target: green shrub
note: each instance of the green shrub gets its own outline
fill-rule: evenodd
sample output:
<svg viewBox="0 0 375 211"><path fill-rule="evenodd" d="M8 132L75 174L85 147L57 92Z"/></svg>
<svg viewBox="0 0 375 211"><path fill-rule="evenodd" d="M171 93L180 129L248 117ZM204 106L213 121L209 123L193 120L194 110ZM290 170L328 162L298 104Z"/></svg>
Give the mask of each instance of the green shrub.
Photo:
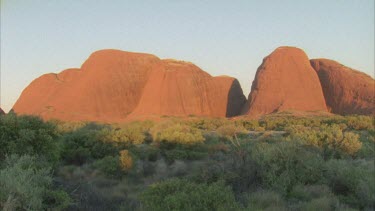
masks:
<svg viewBox="0 0 375 211"><path fill-rule="evenodd" d="M245 200L245 205L246 203L247 210L278 210L282 211L283 210L287 210L286 204L283 199L281 195L276 192L264 190L261 190L251 193L248 194Z"/></svg>
<svg viewBox="0 0 375 211"><path fill-rule="evenodd" d="M338 200L334 197L333 196L329 197L321 197L313 199L312 200L302 204L301 209L302 210L311 211L315 211L317 210L322 211L326 211L337 210L334 208L336 208L338 204ZM337 209L340 210L342 209Z"/></svg>
<svg viewBox="0 0 375 211"><path fill-rule="evenodd" d="M362 142L362 146L361 148L356 154L358 158L374 159L375 157L375 134L372 133L372 130L368 130L370 131L361 131L357 133L360 135L360 139L358 139Z"/></svg>
<svg viewBox="0 0 375 211"><path fill-rule="evenodd" d="M39 156L43 156L48 160L52 162L56 162L59 157L59 152L57 140L58 134L55 125L51 123L47 122L43 122L43 120L37 117L29 116L17 116L14 114L10 114L6 115L0 115L0 161L4 159L7 154L15 154L22 155L26 154Z"/></svg>
<svg viewBox="0 0 375 211"><path fill-rule="evenodd" d="M333 194L330 189L327 185L305 185L299 184L295 186L290 193L289 196L290 197L299 201L309 201L313 199L316 199L320 197L329 197L333 196Z"/></svg>
<svg viewBox="0 0 375 211"><path fill-rule="evenodd" d="M253 147L251 151L251 156L257 166L262 183L268 187L279 191L284 194L288 193L295 184L313 184L321 179L323 171L323 159L320 155L313 151L311 151L298 144L289 142L265 143L260 142Z"/></svg>
<svg viewBox="0 0 375 211"><path fill-rule="evenodd" d="M141 196L141 202L146 210L162 210L160 211L174 210L238 210L239 206L236 202L233 194L230 188L225 186L223 182L219 182L211 184L198 184L182 179L172 179L163 182L151 185Z"/></svg>
<svg viewBox="0 0 375 211"><path fill-rule="evenodd" d="M32 210L55 209L59 208L62 209L68 206L70 202L70 199L65 192L52 190L52 180L50 168L45 165L34 157L26 155L24 156L13 155L5 158L4 167L0 171L0 206L4 208L4 210Z"/></svg>
<svg viewBox="0 0 375 211"><path fill-rule="evenodd" d="M115 177L121 175L121 170L119 162L119 157L117 156L107 156L103 158L95 161L93 164L93 166L94 168L99 170L108 176Z"/></svg>
<svg viewBox="0 0 375 211"><path fill-rule="evenodd" d="M76 131L69 133L63 135L62 140L62 158L66 163L71 164L81 165L84 163L93 161L95 159L100 159L110 155L118 154L118 149L113 145L100 140L100 130L95 130L83 128Z"/></svg>
<svg viewBox="0 0 375 211"><path fill-rule="evenodd" d="M375 177L374 160L369 161L361 160L331 160L326 163L324 177L327 183L331 188L336 195L339 195L340 200L347 204L363 209L365 208L369 209L375 207Z"/></svg>

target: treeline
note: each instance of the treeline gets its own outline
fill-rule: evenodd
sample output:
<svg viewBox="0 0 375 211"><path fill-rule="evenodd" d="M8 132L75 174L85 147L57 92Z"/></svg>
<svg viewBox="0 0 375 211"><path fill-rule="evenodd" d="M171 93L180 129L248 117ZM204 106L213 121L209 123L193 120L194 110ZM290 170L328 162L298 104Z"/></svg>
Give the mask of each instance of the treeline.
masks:
<svg viewBox="0 0 375 211"><path fill-rule="evenodd" d="M53 121L45 122L37 117L9 114L0 117L0 206L5 210L373 210L375 206L375 171L374 166L375 146L373 118L367 116L295 117L284 115L268 116L260 120L238 119L207 119L192 117L187 119L165 118L157 122L145 121L111 125L78 122L72 123Z"/></svg>

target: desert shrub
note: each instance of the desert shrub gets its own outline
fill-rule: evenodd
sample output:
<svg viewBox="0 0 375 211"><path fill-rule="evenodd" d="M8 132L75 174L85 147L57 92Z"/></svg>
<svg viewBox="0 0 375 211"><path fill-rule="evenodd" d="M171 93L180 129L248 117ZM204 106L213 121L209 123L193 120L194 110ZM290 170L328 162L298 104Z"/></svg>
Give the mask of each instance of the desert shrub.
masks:
<svg viewBox="0 0 375 211"><path fill-rule="evenodd" d="M196 128L202 130L210 131L214 131L221 126L226 124L230 121L224 118L203 118L195 120L186 123L193 128Z"/></svg>
<svg viewBox="0 0 375 211"><path fill-rule="evenodd" d="M123 171L128 172L133 166L133 159L128 150L123 150L121 151L120 152L120 156L119 158L120 162L120 166Z"/></svg>
<svg viewBox="0 0 375 211"><path fill-rule="evenodd" d="M117 177L121 175L121 171L119 157L117 156L110 156L110 155L98 160L97 160L93 163L93 167L104 173L105 175L113 177Z"/></svg>
<svg viewBox="0 0 375 211"><path fill-rule="evenodd" d="M53 122L57 127L57 131L60 133L66 133L75 131L82 128L86 126L88 124L85 122L64 122L56 120L54 120L50 122Z"/></svg>
<svg viewBox="0 0 375 211"><path fill-rule="evenodd" d="M289 195L290 198L296 199L299 201L308 201L321 197L328 197L333 196L333 194L330 189L327 185L308 185L298 184L292 189Z"/></svg>
<svg viewBox="0 0 375 211"><path fill-rule="evenodd" d="M323 158L317 153L307 149L297 143L289 142L277 142L275 143L259 143L255 145L251 151L251 157L255 162L262 182L265 186L279 191L285 194L289 192L294 185L299 184L314 184L321 179L323 172Z"/></svg>
<svg viewBox="0 0 375 211"><path fill-rule="evenodd" d="M260 126L259 127L259 122L256 120L247 120L241 119L239 120L235 120L234 123L237 127L243 128L247 130L253 131L258 129Z"/></svg>
<svg viewBox="0 0 375 211"><path fill-rule="evenodd" d="M12 155L5 159L3 168L0 171L0 205L6 210L32 210L55 209L63 209L70 203L70 199L65 192L51 189L52 183L51 171L47 164L37 160L36 157L26 155L22 156Z"/></svg>
<svg viewBox="0 0 375 211"><path fill-rule="evenodd" d="M73 171L70 173L66 172L68 169L63 170L64 181L64 185L71 194L71 196L74 200L74 203L69 206L67 210L137 210L139 204L136 199L136 194L132 188L135 186L125 180L121 180L117 178L109 177L99 173L87 164L86 166L73 166L69 167L69 171Z"/></svg>
<svg viewBox="0 0 375 211"><path fill-rule="evenodd" d="M369 131L364 131L360 132L360 141L362 142L362 146L360 150L358 151L357 156L360 158L373 159L375 156L375 134L373 134Z"/></svg>
<svg viewBox="0 0 375 211"><path fill-rule="evenodd" d="M145 141L146 135L146 130L142 125L134 123L131 123L124 125L120 128L113 129L111 128L105 129L101 131L102 140L109 143L126 144L141 144Z"/></svg>
<svg viewBox="0 0 375 211"><path fill-rule="evenodd" d="M240 133L245 133L247 132L244 128L236 126L235 124L227 124L222 126L221 126L217 129L217 133L222 137L230 141L234 146L238 146L240 145L239 141L238 136Z"/></svg>
<svg viewBox="0 0 375 211"><path fill-rule="evenodd" d="M210 184L198 184L182 179L172 179L163 182L151 185L141 196L141 200L142 204L146 210L218 210L235 210L239 208L239 206L236 202L233 194L230 188L225 186L223 182L219 182Z"/></svg>
<svg viewBox="0 0 375 211"><path fill-rule="evenodd" d="M337 157L340 153L346 153L350 155L353 155L361 148L362 144L359 140L358 141L359 137L357 134L350 132L343 132L340 128L339 126L335 125L331 126L327 127L323 126L320 130L318 136L320 136L321 143L318 143L318 146L322 147L326 150L332 150L332 152L331 153Z"/></svg>
<svg viewBox="0 0 375 211"><path fill-rule="evenodd" d="M58 144L56 140L58 136L55 125L49 122L43 122L43 120L37 117L31 116L17 116L14 114L9 114L0 116L0 161L5 158L6 154L15 154L22 155L26 154L39 156L43 156L48 160L52 162L56 162L59 157L59 153Z"/></svg>
<svg viewBox="0 0 375 211"><path fill-rule="evenodd" d="M95 130L83 128L76 131L62 135L62 158L66 163L71 164L81 165L84 163L93 161L95 159L100 159L106 157L104 156L112 155L116 154L118 151L116 147L110 143L107 143L101 140L100 139L100 130Z"/></svg>
<svg viewBox="0 0 375 211"><path fill-rule="evenodd" d="M374 121L373 117L369 116L348 116L346 117L345 117L348 128L355 130L369 130L374 128Z"/></svg>
<svg viewBox="0 0 375 211"><path fill-rule="evenodd" d="M167 150L163 150L162 153L168 162L171 163L176 160L198 160L203 158L207 156L207 153L205 152L201 152L188 149L180 148L174 148L176 149Z"/></svg>
<svg viewBox="0 0 375 211"><path fill-rule="evenodd" d="M130 148L132 152L138 159L146 161L156 161L160 156L160 151L161 151L159 147L154 145L142 144L143 145L138 145Z"/></svg>
<svg viewBox="0 0 375 211"><path fill-rule="evenodd" d="M300 141L304 144L317 147L323 150L325 157L339 157L345 154L351 155L355 155L361 148L362 144L359 140L359 136L352 132L345 132L337 125L333 125L329 126L327 125L323 125L318 128L310 128L302 126L296 125L298 126L292 126L287 128L287 132L290 134L289 138Z"/></svg>
<svg viewBox="0 0 375 211"><path fill-rule="evenodd" d="M320 210L323 211L337 210L337 209L335 209L338 205L338 200L333 196L329 196L331 197L322 197L316 198L302 204L300 208L301 210L312 211ZM338 209L338 210L342 210L343 209Z"/></svg>
<svg viewBox="0 0 375 211"><path fill-rule="evenodd" d="M73 203L73 201L69 195L68 193L63 190L58 189L56 190L52 189L48 189L46 192L44 202L47 206L47 210L64 210L68 207Z"/></svg>
<svg viewBox="0 0 375 211"><path fill-rule="evenodd" d="M200 143L204 142L204 138L202 133L201 130L179 123L168 122L164 122L157 124L151 128L150 132L154 141L156 142L160 142L165 141L169 143L192 144Z"/></svg>
<svg viewBox="0 0 375 211"><path fill-rule="evenodd" d="M339 196L340 200L347 204L363 209L373 209L375 206L375 176L374 161L356 160L329 160L325 166L325 172L324 177L327 183L331 188L335 194Z"/></svg>
<svg viewBox="0 0 375 211"><path fill-rule="evenodd" d="M258 191L247 194L245 198L245 205L248 211L249 210L287 210L286 204L281 195L276 192L272 191L264 190L258 190Z"/></svg>

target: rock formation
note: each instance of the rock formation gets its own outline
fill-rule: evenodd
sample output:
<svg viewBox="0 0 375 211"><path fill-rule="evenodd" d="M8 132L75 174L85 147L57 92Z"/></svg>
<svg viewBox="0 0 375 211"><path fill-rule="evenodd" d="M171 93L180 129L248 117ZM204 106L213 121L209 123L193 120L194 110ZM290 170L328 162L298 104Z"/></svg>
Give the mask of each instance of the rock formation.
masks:
<svg viewBox="0 0 375 211"><path fill-rule="evenodd" d="M162 60L162 66L158 69L154 69L151 73L148 81L144 89L144 92L137 107L131 115L132 116L166 115L171 116L184 116L191 115L202 116L221 117L238 115L246 99L237 80L230 77L213 77L193 64L187 62L172 60Z"/></svg>
<svg viewBox="0 0 375 211"><path fill-rule="evenodd" d="M366 115L375 114L375 82L373 78L363 73L345 66L335 61L326 59L314 59L310 61L312 66L316 71L320 80L328 109L333 113L342 115L351 114L364 114Z"/></svg>
<svg viewBox="0 0 375 211"><path fill-rule="evenodd" d="M251 89L247 103L243 110L243 113L254 117L275 112L291 110L302 111L325 111L327 110L321 86L317 74L311 66L307 55L300 49L293 47L279 47L263 60L263 62L258 69L254 80Z"/></svg>
<svg viewBox="0 0 375 211"><path fill-rule="evenodd" d="M104 50L93 53L79 69L69 69L57 74L46 74L35 80L24 90L13 108L16 113L39 115L46 119L54 118L64 120L76 120L99 121L109 122L114 121L119 121L127 116L136 106L140 98L150 70L158 63L159 59L152 55L126 52L115 50Z"/></svg>
<svg viewBox="0 0 375 211"><path fill-rule="evenodd" d="M57 74L46 74L33 81L23 92L13 108L16 113L38 115L46 119L56 119L72 121L88 121L117 122L125 120L128 116L143 115L170 115L183 116L187 115L232 116L239 113L241 107L245 100L241 88L235 79L223 77L212 77L191 63L162 60L155 56L148 54L126 52L117 50L102 50L93 53L79 69L69 69Z"/></svg>

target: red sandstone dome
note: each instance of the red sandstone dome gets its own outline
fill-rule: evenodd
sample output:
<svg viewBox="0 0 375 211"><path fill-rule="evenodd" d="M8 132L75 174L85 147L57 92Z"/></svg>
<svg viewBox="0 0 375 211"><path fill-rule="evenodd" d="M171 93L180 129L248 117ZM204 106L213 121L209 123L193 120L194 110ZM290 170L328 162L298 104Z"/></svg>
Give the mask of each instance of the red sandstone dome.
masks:
<svg viewBox="0 0 375 211"><path fill-rule="evenodd" d="M194 115L201 116L222 117L238 115L246 99L237 80L233 78L224 76L218 77L213 77L203 71L198 67L191 63L173 60L162 60L162 65L157 69L152 70L142 96L138 105L131 115L132 116L166 115L175 116L181 116Z"/></svg>
<svg viewBox="0 0 375 211"><path fill-rule="evenodd" d="M375 82L373 78L363 73L345 66L335 61L326 59L311 59L311 64L316 71L319 77L321 83L327 106L332 113L344 115L349 114L363 114L367 115L375 114Z"/></svg>
<svg viewBox="0 0 375 211"><path fill-rule="evenodd" d="M312 67L306 54L300 49L293 47L279 47L268 56L264 58L263 62L258 69L249 94L248 102L244 108L242 113L256 117L262 115L276 112L289 110L302 111L327 111L325 101L318 76Z"/></svg>
<svg viewBox="0 0 375 211"><path fill-rule="evenodd" d="M125 120L133 111L137 114L148 115L187 115L191 114L198 115L229 116L237 114L245 100L238 82L231 78L225 79L213 77L191 64L187 63L181 63L177 65L168 60L161 60L155 56L148 54L126 52L117 50L102 50L93 53L79 69L69 69L57 74L46 74L33 81L23 92L13 108L16 113L38 115L46 119L56 119L72 121L77 121L81 120L90 121L116 122ZM233 103L226 100L231 98Z"/></svg>

